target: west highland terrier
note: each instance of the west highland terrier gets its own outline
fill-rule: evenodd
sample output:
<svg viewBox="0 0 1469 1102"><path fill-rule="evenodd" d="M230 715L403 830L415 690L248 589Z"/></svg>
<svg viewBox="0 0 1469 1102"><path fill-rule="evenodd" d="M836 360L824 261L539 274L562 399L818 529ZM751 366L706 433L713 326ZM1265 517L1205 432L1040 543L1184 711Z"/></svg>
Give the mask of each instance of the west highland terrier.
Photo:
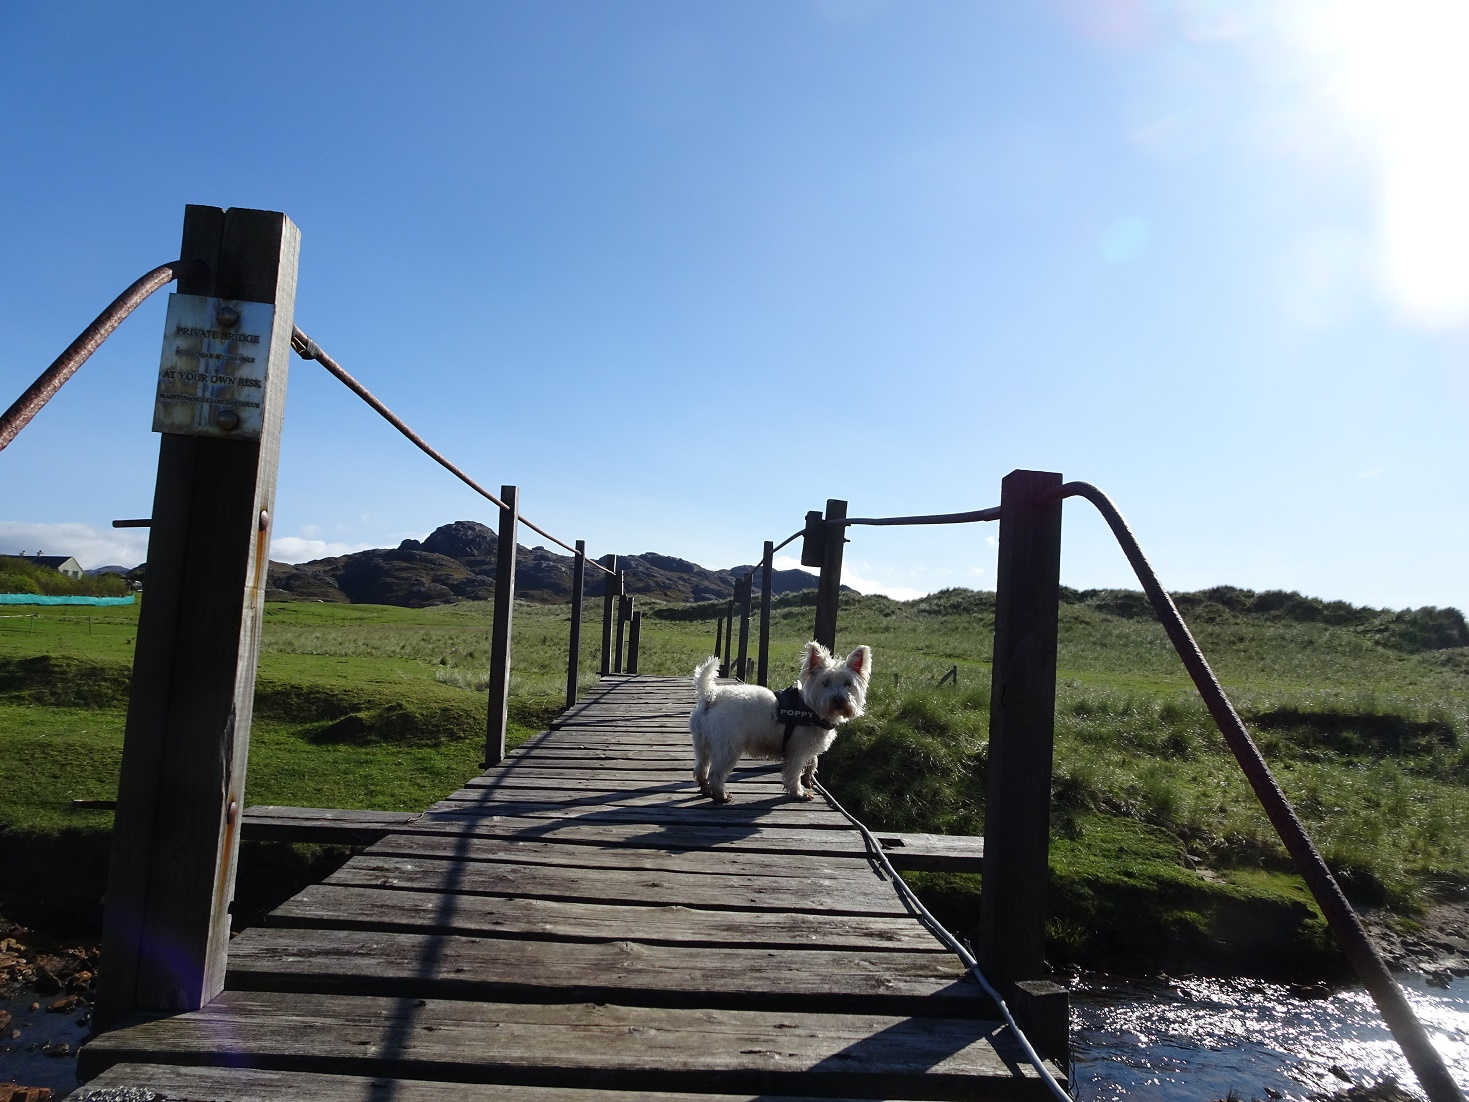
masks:
<svg viewBox="0 0 1469 1102"><path fill-rule="evenodd" d="M843 661L834 658L823 645L811 641L805 648L796 685L777 694L758 684L717 685L718 658L710 657L698 666L693 677L699 700L689 718L695 756L694 778L701 792L720 804L731 801L724 784L735 763L742 757L784 759L783 782L788 795L805 800L813 799L818 756L831 746L839 724L863 714L871 667L871 648L861 645Z"/></svg>

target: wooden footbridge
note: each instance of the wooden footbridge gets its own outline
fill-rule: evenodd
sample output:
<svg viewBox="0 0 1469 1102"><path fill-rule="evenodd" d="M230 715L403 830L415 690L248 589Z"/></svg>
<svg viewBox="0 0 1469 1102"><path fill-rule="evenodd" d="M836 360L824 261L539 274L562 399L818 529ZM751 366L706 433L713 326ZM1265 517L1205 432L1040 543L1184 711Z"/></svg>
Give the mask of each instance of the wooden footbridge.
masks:
<svg viewBox="0 0 1469 1102"><path fill-rule="evenodd" d="M182 1098L411 1099L441 1097L449 1083L459 1099L832 1097L912 1099L1045 1096L1040 1078L981 989L876 872L860 832L825 802L794 802L781 790L777 767L752 763L732 778L733 804L714 806L692 786L687 717L694 698L688 679L611 676L570 709L546 732L442 802L397 828L231 941L224 992L200 1010L126 1023L83 1048L80 1071L89 1091L128 1085Z"/></svg>
<svg viewBox="0 0 1469 1102"><path fill-rule="evenodd" d="M192 1099L437 1099L449 1083L460 1099L1029 1097L1050 1089L992 1003L876 871L864 835L833 807L787 801L769 767L738 771L733 805L715 808L694 792L686 727L691 684L636 675L640 618L615 555L596 560L522 517L515 485L494 496L425 442L293 322L300 231L280 212L188 206L179 259L145 274L108 307L0 418L2 450L118 324L150 294L174 280L153 418L162 440L152 516L113 524L151 528L110 861L96 1019L103 1032L80 1055L85 1092L125 1084ZM419 816L393 817L287 809L245 812L244 785L264 603L288 360L292 352L332 373L424 452L499 510L484 775ZM1004 478L998 507L934 516L848 517L846 500L832 499L785 542L764 544L757 680L766 684L773 553L800 537L802 565L820 568L812 639L835 645L844 542L853 526L999 522L978 959L1044 1052L1065 1057L1065 992L1043 979L1063 500L1090 500L1116 536L1180 657L1331 926L1434 1102L1465 1100L1280 790L1115 505L1093 485L1020 469ZM519 528L529 528L573 555L566 711L548 732L507 757L505 738ZM238 841L251 830L340 837L369 829L377 840L334 874L278 908L263 926L231 936ZM586 570L603 589L600 683L578 701L581 606ZM731 655L735 599L720 634L726 666L745 676L753 572L735 590L742 610L738 656Z"/></svg>

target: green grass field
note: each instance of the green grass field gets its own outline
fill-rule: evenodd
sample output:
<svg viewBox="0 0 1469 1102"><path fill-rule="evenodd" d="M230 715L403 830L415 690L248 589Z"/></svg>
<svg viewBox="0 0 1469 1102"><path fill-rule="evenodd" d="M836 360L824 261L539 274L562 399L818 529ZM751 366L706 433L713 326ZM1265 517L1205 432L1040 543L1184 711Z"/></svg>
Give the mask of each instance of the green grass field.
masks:
<svg viewBox="0 0 1469 1102"><path fill-rule="evenodd" d="M1157 625L1123 595L1068 594L1061 620L1053 809L1052 956L1106 964L1165 942L1198 958L1267 969L1271 952L1296 961L1325 959L1321 925L1263 815ZM1218 600L1181 600L1196 636L1329 863L1357 900L1410 912L1435 886L1469 882L1469 647L1420 648L1435 620L1291 602L1242 609L1228 592ZM425 609L286 603L267 605L247 786L247 802L417 810L477 774L483 741L491 608L473 602ZM843 601L838 642L875 648L868 716L848 726L822 764L823 778L850 808L880 829L980 833L983 826L993 596L953 590L905 604L874 596ZM36 838L106 829L109 813L71 809L72 798L110 798L116 785L138 608L11 608L0 625L0 830ZM521 604L515 612L511 694L512 742L540 729L563 702L568 624L566 608ZM649 609L642 629L642 672L684 675L714 647L712 608ZM813 619L810 606L786 602L772 617L772 683L788 683ZM961 926L974 909L972 877L915 877ZM582 684L595 682L601 616L598 602L583 627ZM951 665L958 666L958 686L934 687Z"/></svg>

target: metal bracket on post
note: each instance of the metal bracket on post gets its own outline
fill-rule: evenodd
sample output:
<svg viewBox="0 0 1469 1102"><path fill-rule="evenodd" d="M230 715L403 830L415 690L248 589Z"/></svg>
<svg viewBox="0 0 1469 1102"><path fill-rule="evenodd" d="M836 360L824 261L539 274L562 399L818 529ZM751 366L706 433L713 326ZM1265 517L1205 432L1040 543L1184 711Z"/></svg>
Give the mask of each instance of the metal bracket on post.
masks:
<svg viewBox="0 0 1469 1102"><path fill-rule="evenodd" d="M802 566L820 568L823 564L823 556L825 549L825 535L822 515L819 510L811 510L805 514L805 526L802 538L800 561Z"/></svg>
<svg viewBox="0 0 1469 1102"><path fill-rule="evenodd" d="M176 323L165 334L155 411L164 411L155 494L150 523L148 597L140 612L108 879L96 1021L104 1030L133 1010L186 1010L201 1007L222 990L227 957L271 528L296 289L300 231L282 212L187 206L184 219L178 296L206 302L197 324Z"/></svg>

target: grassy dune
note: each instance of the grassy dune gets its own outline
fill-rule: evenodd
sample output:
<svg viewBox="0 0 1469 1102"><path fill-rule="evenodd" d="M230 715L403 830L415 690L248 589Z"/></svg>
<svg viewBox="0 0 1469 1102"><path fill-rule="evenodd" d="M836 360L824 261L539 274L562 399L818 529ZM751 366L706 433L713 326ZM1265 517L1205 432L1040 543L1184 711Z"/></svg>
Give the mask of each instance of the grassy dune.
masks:
<svg viewBox="0 0 1469 1102"><path fill-rule="evenodd" d="M1099 965L1179 958L1252 971L1321 970L1330 957L1320 919L1157 625L1130 593L1067 594L1061 621L1053 812L1052 955ZM1437 887L1469 884L1469 658L1461 617L1449 610L1389 613L1280 595L1221 590L1179 598L1199 641L1328 861L1359 903L1386 904L1408 915ZM490 611L484 602L421 609L288 603L267 605L247 790L249 802L419 809L478 772L483 736ZM993 597L951 590L913 603L868 596L843 603L838 642L874 646L869 715L849 726L823 761L823 779L873 826L894 830L982 833ZM115 791L137 609L27 608L0 619L0 830L36 839L105 830L108 813L71 810L71 798L107 798ZM540 729L564 697L567 610L521 604L515 612L511 741ZM643 626L642 670L683 675L714 646L713 607L651 608ZM788 598L772 618L773 682L787 683L812 619L810 607ZM974 917L975 878L930 876L915 879L961 928ZM583 627L582 681L595 681L601 606ZM958 686L934 687L951 665L958 666Z"/></svg>

